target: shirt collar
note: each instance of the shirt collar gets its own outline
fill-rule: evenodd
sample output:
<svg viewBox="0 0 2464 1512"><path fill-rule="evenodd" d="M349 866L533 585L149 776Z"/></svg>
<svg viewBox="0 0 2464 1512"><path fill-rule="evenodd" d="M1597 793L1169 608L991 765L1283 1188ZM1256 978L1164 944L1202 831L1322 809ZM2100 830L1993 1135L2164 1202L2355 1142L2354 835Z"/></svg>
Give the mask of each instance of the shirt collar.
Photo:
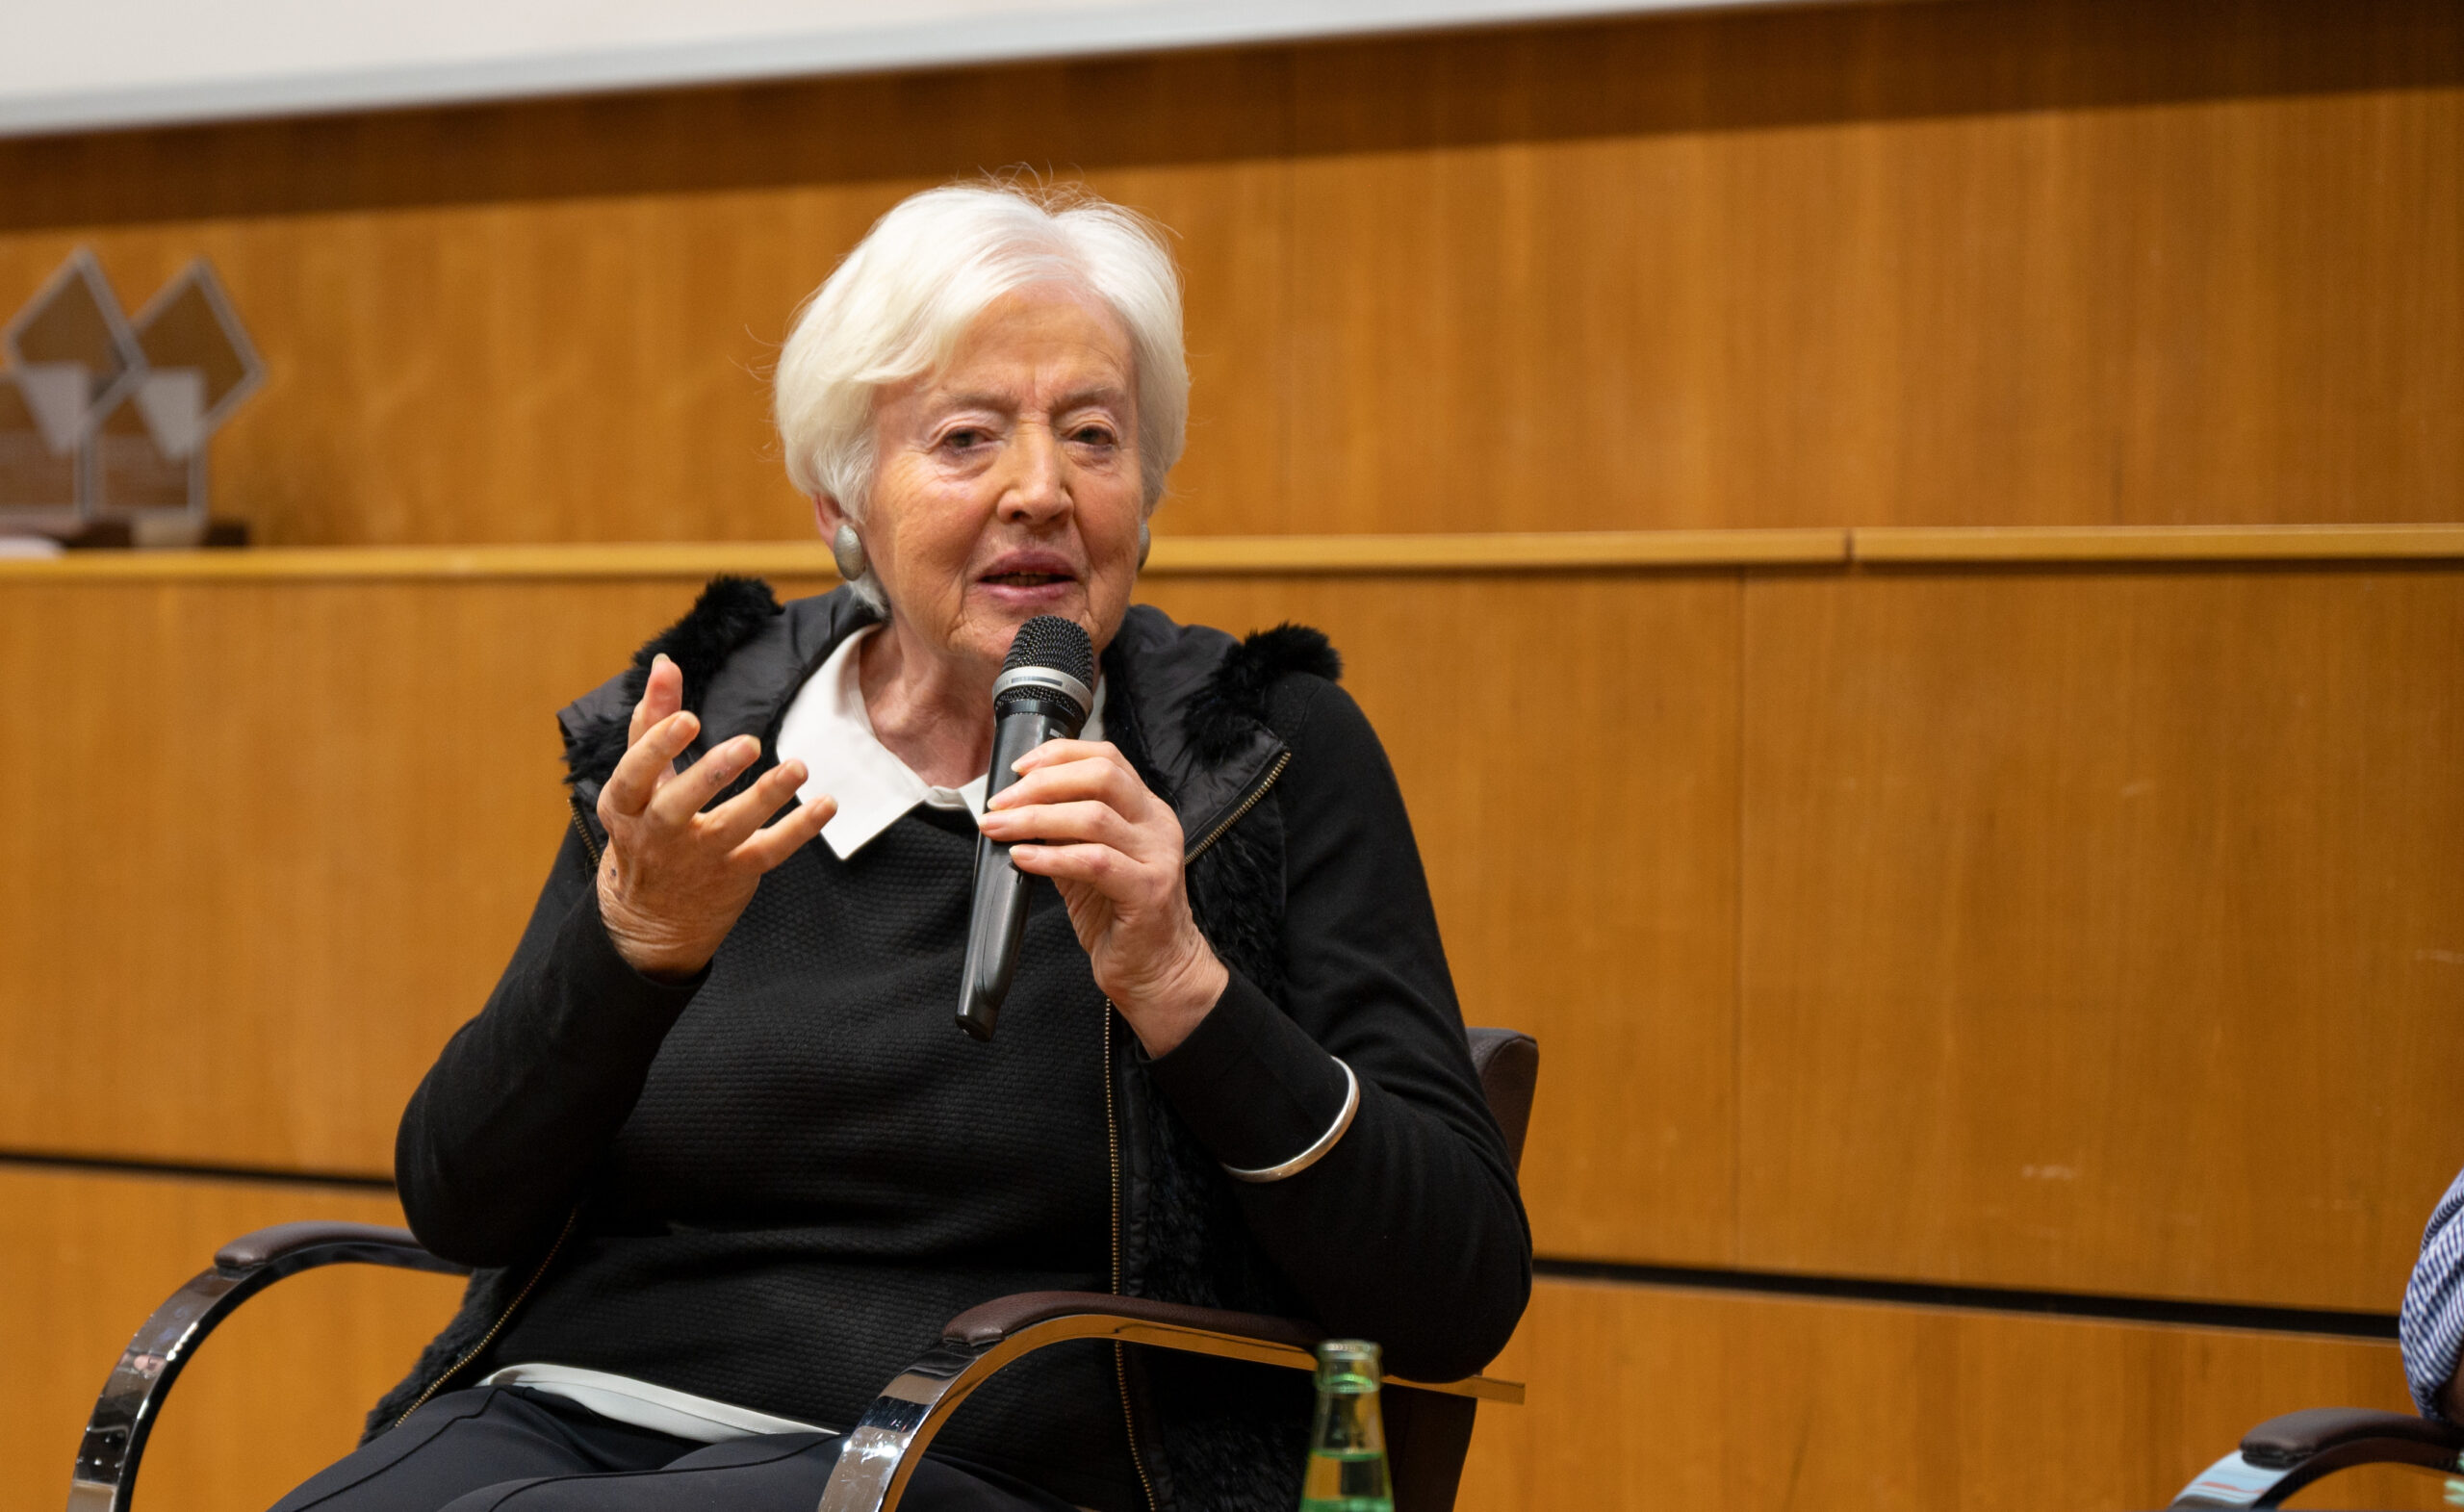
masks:
<svg viewBox="0 0 2464 1512"><path fill-rule="evenodd" d="M878 739L860 689L860 648L880 627L870 625L845 637L796 695L783 718L775 747L779 760L803 759L810 775L796 796L808 805L826 795L836 799L838 809L820 833L838 859L847 860L918 805L983 813L987 780L981 775L957 789L929 784ZM1081 739L1102 740L1105 688L1099 679L1092 708Z"/></svg>

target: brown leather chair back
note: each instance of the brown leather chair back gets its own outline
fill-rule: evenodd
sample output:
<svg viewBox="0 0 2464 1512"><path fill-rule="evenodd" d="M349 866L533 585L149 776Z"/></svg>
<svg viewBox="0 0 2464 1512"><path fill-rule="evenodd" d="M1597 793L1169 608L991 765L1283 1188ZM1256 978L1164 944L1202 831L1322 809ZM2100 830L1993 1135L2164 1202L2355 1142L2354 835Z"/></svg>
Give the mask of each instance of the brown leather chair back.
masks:
<svg viewBox="0 0 2464 1512"><path fill-rule="evenodd" d="M1485 1098L1505 1140L1509 1155L1519 1170L1536 1084L1537 1043L1530 1035L1508 1029L1476 1027L1466 1030L1474 1066L1479 1075Z"/></svg>

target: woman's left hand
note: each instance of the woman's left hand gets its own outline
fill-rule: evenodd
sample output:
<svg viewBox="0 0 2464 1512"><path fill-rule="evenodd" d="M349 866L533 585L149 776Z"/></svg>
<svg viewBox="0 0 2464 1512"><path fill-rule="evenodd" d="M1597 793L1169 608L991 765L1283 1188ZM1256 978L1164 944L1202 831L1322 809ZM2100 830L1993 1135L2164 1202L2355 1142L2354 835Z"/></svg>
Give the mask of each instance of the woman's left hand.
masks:
<svg viewBox="0 0 2464 1512"><path fill-rule="evenodd" d="M1180 1044L1212 1009L1228 984L1228 973L1194 922L1183 878L1183 833L1173 810L1152 793L1116 747L1106 742L1050 741L1019 760L1020 780L991 798L981 823L985 835L1012 846L1011 858L1021 872L1051 878L1059 887L1096 981L1130 1025L1150 1056L1162 1056Z"/></svg>

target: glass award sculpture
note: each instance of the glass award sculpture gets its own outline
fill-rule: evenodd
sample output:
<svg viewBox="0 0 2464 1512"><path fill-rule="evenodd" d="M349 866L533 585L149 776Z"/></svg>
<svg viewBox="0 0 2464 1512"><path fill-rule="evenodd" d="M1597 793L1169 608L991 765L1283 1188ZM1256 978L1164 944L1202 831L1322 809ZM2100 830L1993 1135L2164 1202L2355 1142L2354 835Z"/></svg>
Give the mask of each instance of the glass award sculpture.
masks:
<svg viewBox="0 0 2464 1512"><path fill-rule="evenodd" d="M86 521L88 442L102 415L125 397L142 363L141 353L98 262L81 247L0 331L0 351L8 366L0 380L0 527L72 532Z"/></svg>
<svg viewBox="0 0 2464 1512"><path fill-rule="evenodd" d="M13 368L0 371L0 535L18 532L54 533L74 530L78 525L77 503L79 452L74 448L64 453L54 451L48 444L19 374Z"/></svg>
<svg viewBox="0 0 2464 1512"><path fill-rule="evenodd" d="M193 545L204 537L208 522L206 443L263 380L262 365L208 263L194 260L128 321L91 252L81 248L0 334L8 365L0 373L0 532L15 529L74 536L101 524L123 527L139 545Z"/></svg>
<svg viewBox="0 0 2464 1512"><path fill-rule="evenodd" d="M200 538L208 519L206 442L262 381L262 366L208 263L195 259L149 301L132 322L143 368L119 403L104 415L95 433L87 517L104 520L187 522Z"/></svg>

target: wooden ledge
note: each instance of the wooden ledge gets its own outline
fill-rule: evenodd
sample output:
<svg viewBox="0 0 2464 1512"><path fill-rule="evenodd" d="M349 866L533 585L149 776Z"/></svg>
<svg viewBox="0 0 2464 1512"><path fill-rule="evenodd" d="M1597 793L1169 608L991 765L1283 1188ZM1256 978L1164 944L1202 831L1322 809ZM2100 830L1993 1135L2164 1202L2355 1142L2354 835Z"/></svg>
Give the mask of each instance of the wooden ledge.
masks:
<svg viewBox="0 0 2464 1512"><path fill-rule="evenodd" d="M2331 525L2192 526L1861 527L1852 532L1852 556L1859 562L1920 564L2008 562L2078 563L2386 560L2464 559L2464 525Z"/></svg>
<svg viewBox="0 0 2464 1512"><path fill-rule="evenodd" d="M216 551L79 551L45 560L0 560L0 582L69 579L171 579L235 581L336 581L468 579L496 580L681 578L697 580L723 574L837 578L828 547L815 542L788 542L481 546L477 547L275 548Z"/></svg>
<svg viewBox="0 0 2464 1512"><path fill-rule="evenodd" d="M270 548L237 551L79 551L45 560L0 560L0 582L84 579L307 580L705 578L720 574L836 579L829 548L819 541L777 542L302 549ZM1848 531L1807 529L1392 535L1162 537L1155 542L1147 576L1433 573L1708 567L1779 563L1844 563L1848 557Z"/></svg>
<svg viewBox="0 0 2464 1512"><path fill-rule="evenodd" d="M1843 563L1849 559L1848 531L1835 527L1785 529L1730 529L1441 534L1324 535L1157 538L1146 572L1155 575L1454 573Z"/></svg>
<svg viewBox="0 0 2464 1512"><path fill-rule="evenodd" d="M1896 527L1463 534L1159 537L1146 572L1149 577L1441 574L1639 571L1725 567L1900 565L2464 560L2464 524L2457 525L2135 527ZM834 581L830 551L819 541L787 541L73 552L47 560L0 559L0 583L87 580L286 581L703 579L722 574Z"/></svg>

